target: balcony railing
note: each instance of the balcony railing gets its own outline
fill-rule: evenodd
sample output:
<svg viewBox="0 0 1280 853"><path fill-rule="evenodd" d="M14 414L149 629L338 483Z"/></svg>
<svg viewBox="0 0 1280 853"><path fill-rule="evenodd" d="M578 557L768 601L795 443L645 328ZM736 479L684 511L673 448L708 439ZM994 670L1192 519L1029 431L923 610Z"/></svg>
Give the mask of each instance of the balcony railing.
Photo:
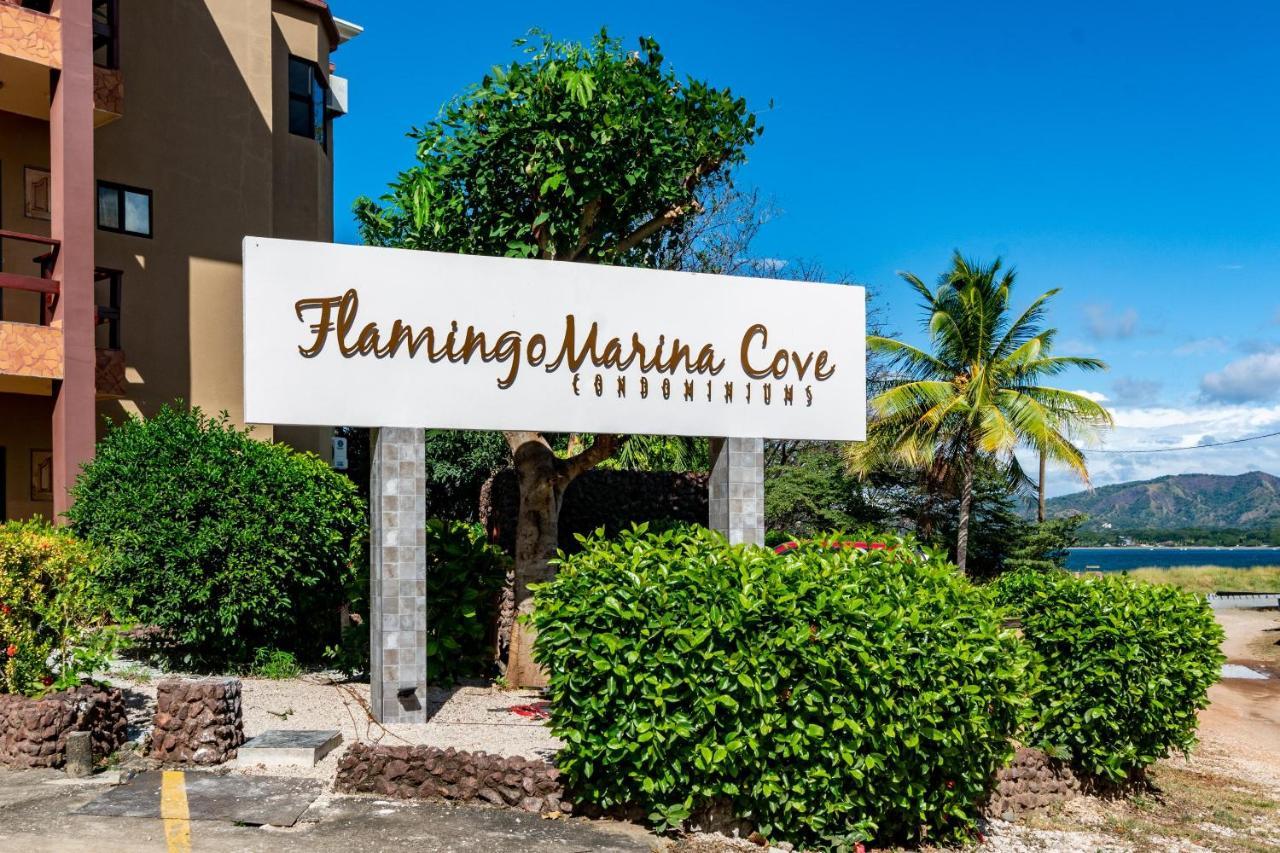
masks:
<svg viewBox="0 0 1280 853"><path fill-rule="evenodd" d="M124 396L126 384L124 377L124 357L121 351L121 305L123 273L117 270L94 268L94 284L106 282L106 304L96 304L96 325L106 326L106 346L97 348L97 385L99 398ZM61 284L52 275L61 241L50 237L0 229L0 241L11 240L40 244L49 247L48 251L31 259L40 266L41 276L36 276L0 271L0 292L11 290L33 292L41 295L37 324L25 325L48 327L53 317L61 291ZM47 364L42 363L41 375L49 375ZM49 333L57 334L57 330L50 329ZM6 319L0 314L0 323Z"/></svg>

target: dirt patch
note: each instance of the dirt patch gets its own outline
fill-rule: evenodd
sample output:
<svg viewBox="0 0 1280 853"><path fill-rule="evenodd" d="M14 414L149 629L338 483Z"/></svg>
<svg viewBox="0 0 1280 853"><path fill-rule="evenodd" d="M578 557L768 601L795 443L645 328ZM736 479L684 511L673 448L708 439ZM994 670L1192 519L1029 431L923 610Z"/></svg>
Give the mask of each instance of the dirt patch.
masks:
<svg viewBox="0 0 1280 853"><path fill-rule="evenodd" d="M1227 634L1222 650L1229 660L1252 660L1280 670L1280 610L1236 610L1216 610L1215 617Z"/></svg>

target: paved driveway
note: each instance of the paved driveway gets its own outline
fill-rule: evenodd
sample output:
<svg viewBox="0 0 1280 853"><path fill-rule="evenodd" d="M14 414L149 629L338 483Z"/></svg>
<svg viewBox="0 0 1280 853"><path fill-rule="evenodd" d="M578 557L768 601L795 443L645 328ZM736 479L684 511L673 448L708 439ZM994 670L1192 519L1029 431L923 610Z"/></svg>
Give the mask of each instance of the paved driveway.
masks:
<svg viewBox="0 0 1280 853"><path fill-rule="evenodd" d="M191 851L285 853L307 851L352 853L356 851L458 851L530 851L534 853L577 853L581 851L614 851L628 853L663 849L665 842L632 825L579 819L550 820L513 811L438 803L395 801L321 793L291 828L249 826L224 820L204 820L192 812L189 820L174 817L175 781L154 796L170 798L156 805L153 816L139 817L76 813L111 788L99 782L68 781L60 771L0 771L0 850L106 853L184 853ZM199 798L190 799L198 811Z"/></svg>

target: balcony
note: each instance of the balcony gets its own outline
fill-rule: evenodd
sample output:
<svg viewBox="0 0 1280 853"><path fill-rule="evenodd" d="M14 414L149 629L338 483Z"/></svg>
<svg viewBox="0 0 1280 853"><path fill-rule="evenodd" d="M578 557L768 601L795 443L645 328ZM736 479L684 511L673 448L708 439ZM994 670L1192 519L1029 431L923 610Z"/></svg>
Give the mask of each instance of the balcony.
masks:
<svg viewBox="0 0 1280 853"><path fill-rule="evenodd" d="M60 243L51 238L0 229L0 240L12 240L45 245L50 250L32 260L40 265L42 276L36 276L0 271L0 293L35 293L38 297L37 322L22 322L0 318L0 391L48 395L52 393L52 382L63 377L63 329L52 319L62 286L50 276ZM105 301L97 305L97 320L103 345L96 347L96 399L118 399L126 396L125 358L120 346L120 313L122 276L117 270L95 269L95 291L101 286L105 289Z"/></svg>
<svg viewBox="0 0 1280 853"><path fill-rule="evenodd" d="M50 3L39 0L0 0L0 110L48 121L51 90L49 71L62 68L61 19L48 13ZM119 70L116 16L116 3L112 0L97 0L93 5L94 47L94 124L97 128L123 115L123 79Z"/></svg>

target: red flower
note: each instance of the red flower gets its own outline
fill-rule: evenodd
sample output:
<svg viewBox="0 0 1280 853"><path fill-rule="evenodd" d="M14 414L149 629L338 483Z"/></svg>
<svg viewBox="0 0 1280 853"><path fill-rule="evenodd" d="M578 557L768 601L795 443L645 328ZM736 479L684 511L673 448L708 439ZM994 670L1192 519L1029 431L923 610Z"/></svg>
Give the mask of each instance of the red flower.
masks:
<svg viewBox="0 0 1280 853"><path fill-rule="evenodd" d="M0 614L7 615L11 614L11 609L9 605L5 604L0 604Z"/></svg>
<svg viewBox="0 0 1280 853"><path fill-rule="evenodd" d="M18 647L14 644L9 644L7 648L7 655L11 658L17 655L18 651Z"/></svg>
<svg viewBox="0 0 1280 853"><path fill-rule="evenodd" d="M41 680L43 686L47 687L53 684L55 679L50 675L45 675Z"/></svg>

